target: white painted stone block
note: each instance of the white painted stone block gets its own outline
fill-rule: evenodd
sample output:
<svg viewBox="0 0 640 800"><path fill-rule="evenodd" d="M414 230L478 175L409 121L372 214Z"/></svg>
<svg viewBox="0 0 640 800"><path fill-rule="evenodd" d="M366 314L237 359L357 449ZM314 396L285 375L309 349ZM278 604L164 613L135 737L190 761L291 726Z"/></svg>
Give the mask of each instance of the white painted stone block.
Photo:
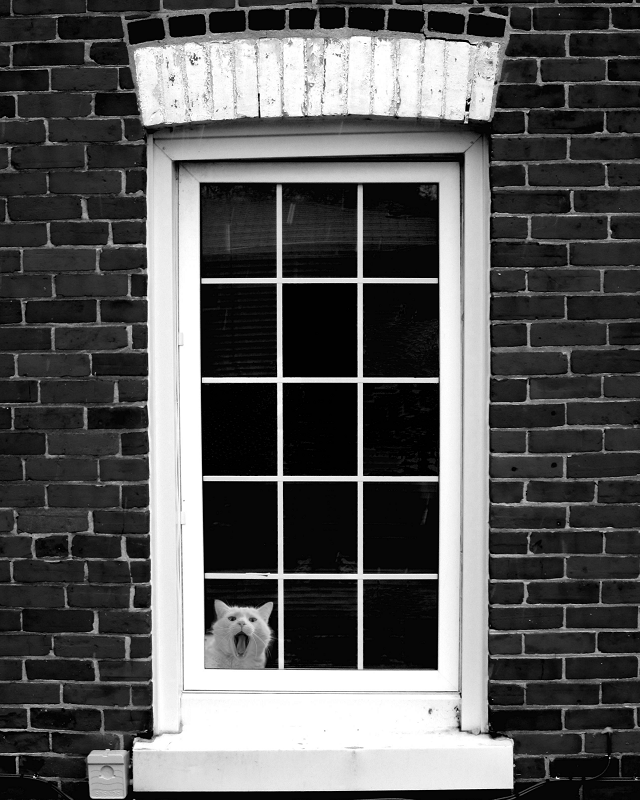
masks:
<svg viewBox="0 0 640 800"><path fill-rule="evenodd" d="M209 42L208 47L211 70L211 77L213 101L212 119L217 120L233 119L235 115L235 100L233 60L233 46L231 42L217 42Z"/></svg>
<svg viewBox="0 0 640 800"><path fill-rule="evenodd" d="M420 116L428 118L441 118L442 114L445 83L445 41L438 39L426 39L424 43L422 67L421 104Z"/></svg>
<svg viewBox="0 0 640 800"><path fill-rule="evenodd" d="M412 39L399 39L397 45L398 97L397 113L398 117L409 117L414 118L420 116L420 95L423 52L424 42Z"/></svg>
<svg viewBox="0 0 640 800"><path fill-rule="evenodd" d="M255 40L235 40L234 45L234 65L236 100L236 116L253 118L259 116L257 54Z"/></svg>
<svg viewBox="0 0 640 800"><path fill-rule="evenodd" d="M446 85L443 109L443 120L464 120L469 86L469 69L471 61L471 52L473 46L466 42L448 40L445 46L445 63Z"/></svg>
<svg viewBox="0 0 640 800"><path fill-rule="evenodd" d="M348 41L341 39L328 39L325 44L325 67L324 84L322 98L322 115L345 115L347 110L348 64Z"/></svg>
<svg viewBox="0 0 640 800"><path fill-rule="evenodd" d="M283 106L283 112L285 116L297 117L304 116L304 110L306 83L305 42L303 38L287 38L282 41L283 65L283 88L282 92Z"/></svg>
<svg viewBox="0 0 640 800"><path fill-rule="evenodd" d="M500 45L496 42L480 42L476 49L476 55L473 70L473 82L471 88L471 92L469 112L469 118L475 120L486 121L491 120L494 89L496 80Z"/></svg>
<svg viewBox="0 0 640 800"><path fill-rule="evenodd" d="M282 45L280 40L272 39L258 39L258 88L260 117L282 117Z"/></svg>
<svg viewBox="0 0 640 800"><path fill-rule="evenodd" d="M142 121L145 126L151 126L163 124L165 120L164 113L163 82L161 81L157 62L161 48L153 47L137 49L134 54L134 60L138 90L138 96L142 117Z"/></svg>
<svg viewBox="0 0 640 800"><path fill-rule="evenodd" d="M184 57L184 49L179 46L171 45L161 49L159 61L160 69L160 78L163 84L164 92L164 110L165 122L169 124L176 124L185 122L187 118L186 88L183 71Z"/></svg>
<svg viewBox="0 0 640 800"><path fill-rule="evenodd" d="M371 80L372 58L372 37L355 36L350 39L349 65L348 66L347 113L357 115L371 115Z"/></svg>
<svg viewBox="0 0 640 800"><path fill-rule="evenodd" d="M388 39L375 38L373 49L372 98L372 115L393 116L395 112L396 84L395 42Z"/></svg>
<svg viewBox="0 0 640 800"><path fill-rule="evenodd" d="M189 121L199 122L208 120L212 118L212 97L210 75L210 67L208 62L207 51L201 44L189 42L184 45L184 55L185 77L187 92L187 113Z"/></svg>
<svg viewBox="0 0 640 800"><path fill-rule="evenodd" d="M324 83L324 57L325 39L306 39L306 93L305 114L312 117L321 116L322 112L322 99Z"/></svg>

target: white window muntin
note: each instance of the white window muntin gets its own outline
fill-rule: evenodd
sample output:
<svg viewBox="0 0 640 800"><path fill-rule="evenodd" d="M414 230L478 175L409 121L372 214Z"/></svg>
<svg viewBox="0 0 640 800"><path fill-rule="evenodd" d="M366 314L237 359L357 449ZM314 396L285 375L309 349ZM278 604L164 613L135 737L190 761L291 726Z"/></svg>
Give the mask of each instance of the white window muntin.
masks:
<svg viewBox="0 0 640 800"><path fill-rule="evenodd" d="M184 688L188 690L385 691L455 691L459 689L461 527L460 523L461 441L460 181L458 164L425 162L245 163L185 163L179 171L179 328L183 344L180 348L180 412L183 584ZM205 670L203 658L204 596L200 421L200 333L198 307L200 276L200 183L227 183L236 183L437 183L439 187L440 273L440 371L441 442L440 453L440 552L438 617L439 653L438 670L275 670L253 671ZM305 279L283 278L280 268L276 279L203 279L207 282L236 283L335 282L334 278ZM362 278L361 265L356 279L339 279L340 283L389 283L389 279ZM285 579L302 577L295 574L287 576L280 567L276 576L281 588ZM358 482L386 480L382 476L363 477L360 468ZM380 378L363 379L360 362L359 382L380 383ZM215 574L216 578L239 579L237 574ZM363 573L348 576L362 586ZM403 282L426 283L433 279L407 279ZM423 578L427 575L401 575L402 579ZM278 240L278 261L281 265L281 244ZM425 482L429 478L411 478L406 480ZM413 382L427 382L434 379L409 379ZM237 478L222 476L220 480L233 480ZM234 379L254 382L261 379ZM257 476L241 480L261 480ZM282 597L278 612L283 613ZM284 477L279 469L280 486Z"/></svg>

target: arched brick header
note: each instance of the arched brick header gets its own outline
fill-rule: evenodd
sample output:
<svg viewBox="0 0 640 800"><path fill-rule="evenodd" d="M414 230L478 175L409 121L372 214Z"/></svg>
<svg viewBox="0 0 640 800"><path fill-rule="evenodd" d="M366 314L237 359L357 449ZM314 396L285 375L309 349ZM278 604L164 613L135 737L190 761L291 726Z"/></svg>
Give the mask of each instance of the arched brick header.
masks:
<svg viewBox="0 0 640 800"><path fill-rule="evenodd" d="M494 90L503 52L502 42L436 38L421 39L388 35L242 38L139 47L132 53L143 123L147 126L251 118L343 116L350 115L419 118L459 121L490 121L493 110Z"/></svg>

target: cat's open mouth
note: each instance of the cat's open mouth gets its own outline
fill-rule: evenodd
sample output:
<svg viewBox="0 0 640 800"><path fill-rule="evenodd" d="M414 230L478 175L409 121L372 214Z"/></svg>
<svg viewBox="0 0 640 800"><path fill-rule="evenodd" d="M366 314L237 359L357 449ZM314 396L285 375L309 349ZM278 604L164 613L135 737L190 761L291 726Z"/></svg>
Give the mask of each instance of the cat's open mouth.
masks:
<svg viewBox="0 0 640 800"><path fill-rule="evenodd" d="M246 634L242 633L238 633L233 637L235 650L237 657L242 658L244 657L247 651L249 642L249 638Z"/></svg>

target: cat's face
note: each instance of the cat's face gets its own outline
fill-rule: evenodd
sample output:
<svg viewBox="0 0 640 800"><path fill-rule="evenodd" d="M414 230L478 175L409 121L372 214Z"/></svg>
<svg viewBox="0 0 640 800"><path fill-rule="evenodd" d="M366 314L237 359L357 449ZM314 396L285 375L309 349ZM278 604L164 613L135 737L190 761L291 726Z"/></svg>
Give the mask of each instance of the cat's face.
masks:
<svg viewBox="0 0 640 800"><path fill-rule="evenodd" d="M263 654L271 639L271 631L268 625L268 620L273 608L273 602L266 603L258 608L248 607L229 606L219 600L215 600L215 607L217 618L212 627L212 631L218 645L223 651L237 659L253 658Z"/></svg>

